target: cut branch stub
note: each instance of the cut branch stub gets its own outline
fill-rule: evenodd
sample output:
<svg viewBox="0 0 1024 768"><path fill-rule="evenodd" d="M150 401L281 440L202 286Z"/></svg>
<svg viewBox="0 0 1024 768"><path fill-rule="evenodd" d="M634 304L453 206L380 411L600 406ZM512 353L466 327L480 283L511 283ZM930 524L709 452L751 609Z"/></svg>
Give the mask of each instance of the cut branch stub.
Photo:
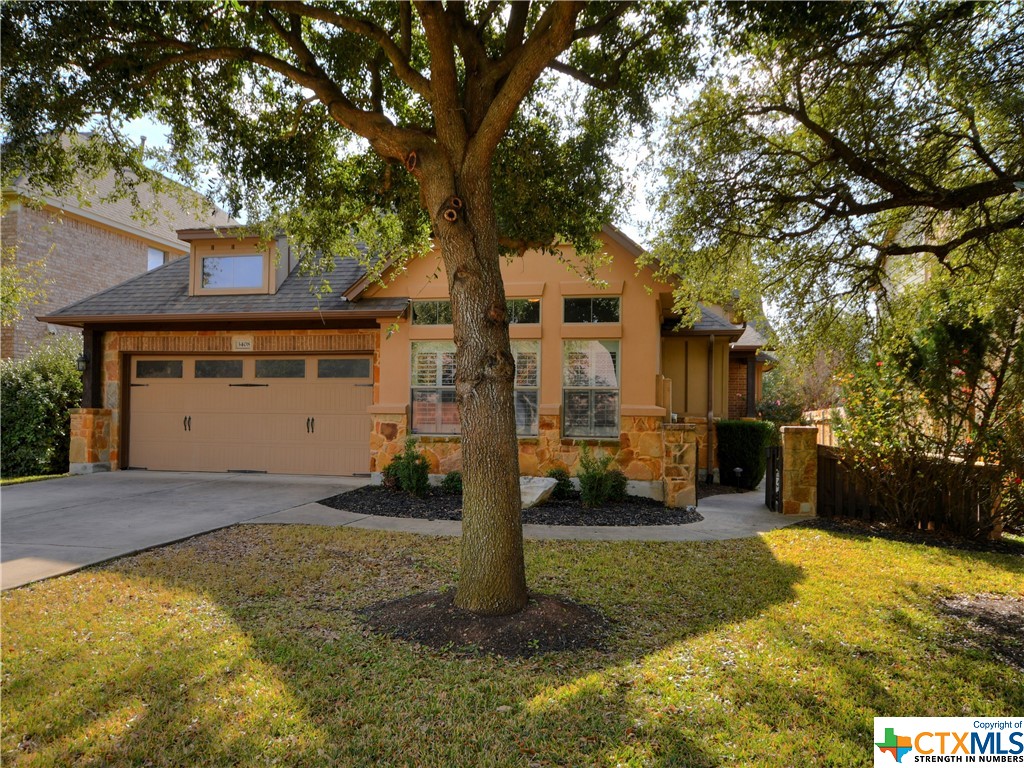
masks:
<svg viewBox="0 0 1024 768"><path fill-rule="evenodd" d="M506 307L496 303L489 308L487 314L487 318L491 323L498 324L506 323L507 311Z"/></svg>
<svg viewBox="0 0 1024 768"><path fill-rule="evenodd" d="M411 173L417 168L418 162L418 157L416 151L411 151L407 156L405 162L405 166L407 170Z"/></svg>
<svg viewBox="0 0 1024 768"><path fill-rule="evenodd" d="M445 220L453 223L458 220L458 212L453 208L450 207L445 209L442 215Z"/></svg>
<svg viewBox="0 0 1024 768"><path fill-rule="evenodd" d="M464 204L461 198L457 196L452 196L448 203L449 207L453 208L457 210L461 210Z"/></svg>

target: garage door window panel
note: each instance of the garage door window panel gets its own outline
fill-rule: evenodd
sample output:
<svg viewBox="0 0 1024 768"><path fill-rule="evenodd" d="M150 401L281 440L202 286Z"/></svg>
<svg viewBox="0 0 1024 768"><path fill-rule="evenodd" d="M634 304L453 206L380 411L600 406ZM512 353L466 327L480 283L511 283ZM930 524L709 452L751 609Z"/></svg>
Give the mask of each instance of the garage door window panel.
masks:
<svg viewBox="0 0 1024 768"><path fill-rule="evenodd" d="M196 379L239 379L243 377L243 360L196 360L194 374Z"/></svg>
<svg viewBox="0 0 1024 768"><path fill-rule="evenodd" d="M318 373L318 378L322 379L329 378L346 378L365 379L371 376L370 360L366 358L339 358L335 359L321 359L317 361Z"/></svg>
<svg viewBox="0 0 1024 768"><path fill-rule="evenodd" d="M141 379L156 379L160 378L169 379L181 379L183 376L183 360L138 360L136 363L136 378Z"/></svg>
<svg viewBox="0 0 1024 768"><path fill-rule="evenodd" d="M260 379L304 379L306 374L306 361L302 359L260 359L255 361L255 378Z"/></svg>

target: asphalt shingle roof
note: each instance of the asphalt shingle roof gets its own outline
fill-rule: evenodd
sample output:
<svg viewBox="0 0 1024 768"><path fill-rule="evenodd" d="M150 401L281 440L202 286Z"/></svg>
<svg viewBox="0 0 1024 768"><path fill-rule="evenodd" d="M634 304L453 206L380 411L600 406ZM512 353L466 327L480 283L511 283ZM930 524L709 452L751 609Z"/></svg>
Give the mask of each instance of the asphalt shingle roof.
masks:
<svg viewBox="0 0 1024 768"><path fill-rule="evenodd" d="M42 319L58 323L62 319L88 318L115 321L119 318L151 317L155 320L170 317L196 317L238 314L311 314L354 311L398 315L408 304L407 298L370 299L350 303L341 294L364 275L366 269L355 259L338 259L333 271L326 275L332 290L318 299L311 291L311 286L319 286L320 279L301 275L297 270L287 277L275 294L215 295L188 295L190 258L179 259L66 307Z"/></svg>

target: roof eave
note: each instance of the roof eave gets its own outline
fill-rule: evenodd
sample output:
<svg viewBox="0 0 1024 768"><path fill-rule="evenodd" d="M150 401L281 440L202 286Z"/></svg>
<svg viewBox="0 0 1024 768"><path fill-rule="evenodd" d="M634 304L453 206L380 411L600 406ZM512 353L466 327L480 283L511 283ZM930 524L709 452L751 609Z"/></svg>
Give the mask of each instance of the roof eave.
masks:
<svg viewBox="0 0 1024 768"><path fill-rule="evenodd" d="M158 315L57 315L39 316L35 319L41 322L72 327L82 327L86 325L107 324L155 325L265 321L269 322L282 321L369 320L400 318L405 313L405 307L386 310L327 310L315 312L256 312L172 314Z"/></svg>

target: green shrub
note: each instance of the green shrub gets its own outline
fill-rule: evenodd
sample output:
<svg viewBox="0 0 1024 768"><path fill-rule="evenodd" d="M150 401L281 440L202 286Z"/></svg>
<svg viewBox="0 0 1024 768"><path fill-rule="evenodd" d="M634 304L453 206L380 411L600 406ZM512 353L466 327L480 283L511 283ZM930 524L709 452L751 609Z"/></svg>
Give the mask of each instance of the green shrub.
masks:
<svg viewBox="0 0 1024 768"><path fill-rule="evenodd" d="M763 478L766 470L766 449L776 441L777 429L772 423L763 421L734 421L725 420L716 422L718 459L722 484L751 489L756 488ZM738 478L734 471L738 466L742 471Z"/></svg>
<svg viewBox="0 0 1024 768"><path fill-rule="evenodd" d="M615 458L610 454L596 458L585 443L580 449L580 470L578 474L582 504L587 507L597 507L609 502L621 501L625 498L627 479L621 471L608 469Z"/></svg>
<svg viewBox="0 0 1024 768"><path fill-rule="evenodd" d="M76 367L76 359L81 352L81 339L73 334L57 338L20 361L5 360L0 365L0 470L3 477L12 477L66 473L69 467L70 425L69 409L80 406L82 394L82 378Z"/></svg>
<svg viewBox="0 0 1024 768"><path fill-rule="evenodd" d="M556 485L551 494L551 498L557 500L563 500L569 498L574 490L569 474L565 469L555 468L547 472L547 477L556 480Z"/></svg>
<svg viewBox="0 0 1024 768"><path fill-rule="evenodd" d="M406 442L404 451L393 459L391 463L383 470L383 485L388 488L406 492L418 497L425 496L429 487L429 463L425 457L417 451L415 438L409 438Z"/></svg>
<svg viewBox="0 0 1024 768"><path fill-rule="evenodd" d="M463 491L463 479L461 473L457 470L446 473L441 483L441 489L443 493L450 495L461 495Z"/></svg>

